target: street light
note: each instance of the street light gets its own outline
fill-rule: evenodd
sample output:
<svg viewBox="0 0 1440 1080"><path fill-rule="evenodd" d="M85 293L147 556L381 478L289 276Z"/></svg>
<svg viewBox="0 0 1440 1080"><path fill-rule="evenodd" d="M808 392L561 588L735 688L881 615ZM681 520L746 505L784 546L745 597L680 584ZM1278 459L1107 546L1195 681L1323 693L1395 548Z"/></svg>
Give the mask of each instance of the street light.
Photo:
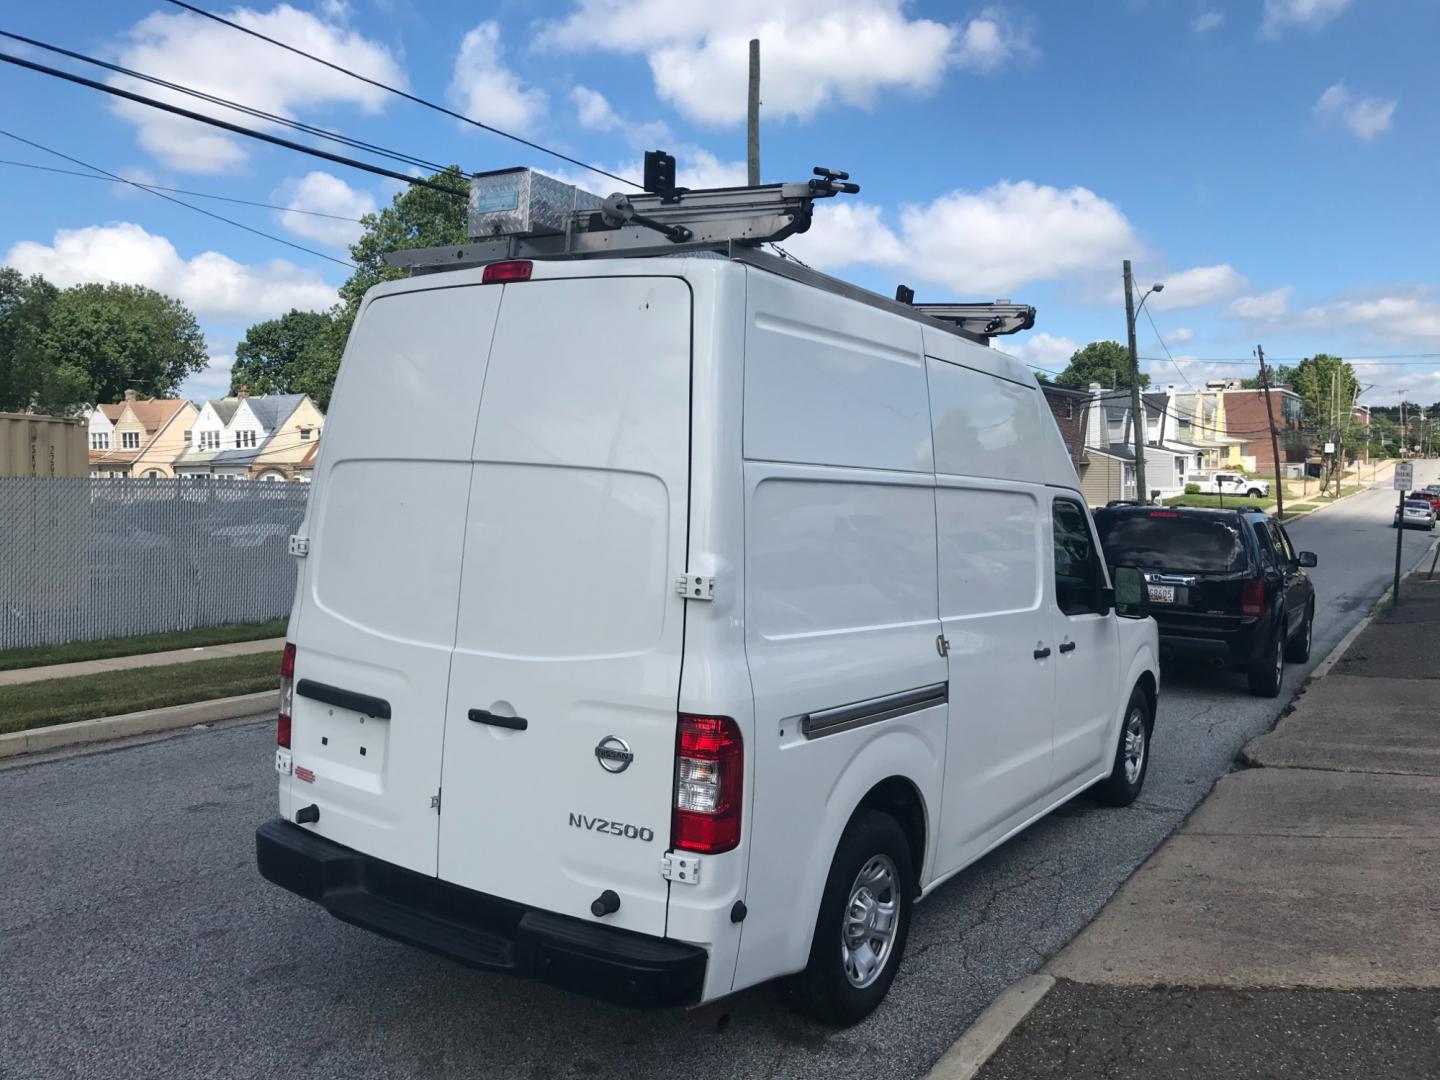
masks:
<svg viewBox="0 0 1440 1080"><path fill-rule="evenodd" d="M1135 326L1137 316L1150 294L1164 291L1163 283L1156 283L1143 295L1138 307L1133 302L1133 282L1130 260L1124 260L1123 267L1129 353L1132 379L1131 396L1131 410L1134 447L1137 502L1143 503L1148 502L1149 495L1145 472L1146 420L1142 405Z"/></svg>

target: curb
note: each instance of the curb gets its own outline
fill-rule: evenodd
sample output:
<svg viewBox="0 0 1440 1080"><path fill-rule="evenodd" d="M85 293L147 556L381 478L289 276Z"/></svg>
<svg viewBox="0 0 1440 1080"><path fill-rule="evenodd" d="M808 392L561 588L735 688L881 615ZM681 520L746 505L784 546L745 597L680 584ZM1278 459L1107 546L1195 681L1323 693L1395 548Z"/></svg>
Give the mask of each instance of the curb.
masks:
<svg viewBox="0 0 1440 1080"><path fill-rule="evenodd" d="M57 748L159 732L242 717L273 710L278 707L278 689L246 695L196 702L120 715L86 720L0 735L0 759Z"/></svg>
<svg viewBox="0 0 1440 1080"><path fill-rule="evenodd" d="M926 1074L924 1080L971 1080L1000 1047L1017 1026L1024 1020L1055 984L1056 980L1052 975L1032 974L1018 980L1001 993Z"/></svg>

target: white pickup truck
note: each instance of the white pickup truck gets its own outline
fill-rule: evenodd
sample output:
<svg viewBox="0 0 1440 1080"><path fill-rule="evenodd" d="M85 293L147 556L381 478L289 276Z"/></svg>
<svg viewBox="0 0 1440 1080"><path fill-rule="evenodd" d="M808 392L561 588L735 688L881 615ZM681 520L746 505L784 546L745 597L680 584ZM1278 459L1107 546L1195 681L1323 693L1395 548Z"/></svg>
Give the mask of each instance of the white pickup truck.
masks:
<svg viewBox="0 0 1440 1080"><path fill-rule="evenodd" d="M1270 493L1270 485L1268 481L1252 478L1238 472L1221 472L1197 480L1201 493L1232 495L1254 498L1268 497Z"/></svg>

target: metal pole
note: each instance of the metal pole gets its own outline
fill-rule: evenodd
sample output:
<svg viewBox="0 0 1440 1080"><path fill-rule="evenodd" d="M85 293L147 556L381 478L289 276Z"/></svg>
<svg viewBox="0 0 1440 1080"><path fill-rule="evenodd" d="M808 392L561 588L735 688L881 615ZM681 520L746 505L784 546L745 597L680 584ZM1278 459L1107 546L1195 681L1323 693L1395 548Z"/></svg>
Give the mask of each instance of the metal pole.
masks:
<svg viewBox="0 0 1440 1080"><path fill-rule="evenodd" d="M1397 506L1396 535L1395 561L1394 568L1393 595L1394 603L1398 605L1400 598L1400 588L1402 549L1402 541L1404 530L1404 503L1407 492L1402 490L1397 492L1398 497Z"/></svg>
<svg viewBox="0 0 1440 1080"><path fill-rule="evenodd" d="M1270 382L1264 359L1263 346L1257 345L1256 351L1259 361L1259 366L1272 445L1277 504L1277 515L1280 521L1284 521L1283 485L1278 444L1278 437L1274 419L1270 391Z"/></svg>
<svg viewBox="0 0 1440 1080"><path fill-rule="evenodd" d="M748 120L747 155L748 175L748 187L760 187L759 131L760 87L760 39L751 39L749 43Z"/></svg>
<svg viewBox="0 0 1440 1080"><path fill-rule="evenodd" d="M1123 260L1123 271L1129 354L1132 384L1131 389L1131 412L1135 461L1136 487L1137 502L1144 504L1149 501L1145 464L1146 425L1142 402L1136 340L1131 261Z"/></svg>

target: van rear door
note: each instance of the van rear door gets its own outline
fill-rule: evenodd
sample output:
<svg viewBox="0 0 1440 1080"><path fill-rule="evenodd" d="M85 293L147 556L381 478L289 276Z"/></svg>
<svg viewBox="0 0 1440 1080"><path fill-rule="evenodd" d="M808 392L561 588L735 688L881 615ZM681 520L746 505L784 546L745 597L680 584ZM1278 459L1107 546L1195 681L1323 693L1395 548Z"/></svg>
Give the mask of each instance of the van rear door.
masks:
<svg viewBox="0 0 1440 1080"><path fill-rule="evenodd" d="M592 919L591 904L608 888L620 895L622 905L606 922L652 935L664 934L667 888L659 867L669 839L685 603L675 590L687 556L691 291L681 278L599 277L505 284L475 436L456 638L445 734L438 873L446 881L551 911Z"/></svg>
<svg viewBox="0 0 1440 1080"><path fill-rule="evenodd" d="M308 524L310 549L291 633L297 648L293 728L292 806L316 805L320 816L310 828L331 840L394 864L431 875L436 872L438 816L432 802L439 791L446 690L453 648L474 434L490 338L500 300L498 287L441 287L372 298L352 335L327 426Z"/></svg>

